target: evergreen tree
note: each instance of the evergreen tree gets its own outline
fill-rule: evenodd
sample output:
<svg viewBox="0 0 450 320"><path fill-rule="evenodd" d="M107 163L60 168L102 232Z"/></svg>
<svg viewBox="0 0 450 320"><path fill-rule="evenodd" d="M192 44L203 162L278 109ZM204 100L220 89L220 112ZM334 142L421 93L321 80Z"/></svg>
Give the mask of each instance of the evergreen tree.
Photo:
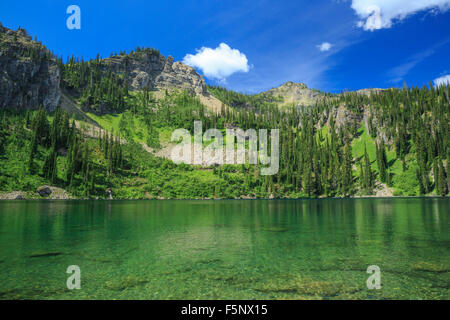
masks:
<svg viewBox="0 0 450 320"><path fill-rule="evenodd" d="M43 172L44 177L48 179L53 183L56 182L57 176L57 156L56 152L54 148L52 148L52 150L47 157L44 163Z"/></svg>
<svg viewBox="0 0 450 320"><path fill-rule="evenodd" d="M448 187L447 176L443 165L441 160L438 160L437 180L437 194L441 196L446 196L448 193Z"/></svg>
<svg viewBox="0 0 450 320"><path fill-rule="evenodd" d="M351 147L348 143L344 149L344 160L342 168L342 194L345 196L349 195L352 193L353 189L352 160L353 160Z"/></svg>
<svg viewBox="0 0 450 320"><path fill-rule="evenodd" d="M364 183L364 188L367 194L372 194L374 186L373 172L372 172L371 168L371 164L369 156L367 152L367 147L365 144L364 159L364 177L363 175Z"/></svg>
<svg viewBox="0 0 450 320"><path fill-rule="evenodd" d="M33 134L31 141L30 152L29 150L28 166L27 166L29 174L34 174L36 171L36 169L34 161L37 151L38 145L38 135L36 131L34 131Z"/></svg>
<svg viewBox="0 0 450 320"><path fill-rule="evenodd" d="M376 144L376 148L377 162L380 173L380 179L382 182L386 182L387 178L387 159L386 154L384 141L382 139L381 142Z"/></svg>

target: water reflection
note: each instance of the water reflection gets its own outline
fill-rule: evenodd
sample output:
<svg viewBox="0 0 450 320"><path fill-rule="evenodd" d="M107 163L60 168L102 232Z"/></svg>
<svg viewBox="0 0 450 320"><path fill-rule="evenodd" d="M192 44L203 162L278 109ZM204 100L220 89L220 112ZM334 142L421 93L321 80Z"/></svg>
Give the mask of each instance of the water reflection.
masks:
<svg viewBox="0 0 450 320"><path fill-rule="evenodd" d="M308 293L313 298L326 297L320 292L324 281L338 287L335 298L347 298L352 295L357 298L369 298L368 292L363 291L367 265L378 264L386 273L384 277L392 285L371 296L378 298L439 298L448 294L450 255L450 243L447 199L416 199L274 200L270 201L0 201L0 296L11 297L12 288L19 288L19 298L26 293L27 297L74 298L92 297L101 298L209 298L214 297L242 299L259 298L294 298L295 294ZM81 265L89 284L85 291L76 294L60 289L65 277L64 269L71 264ZM144 287L116 292L111 288L121 288L131 280L122 280L125 275L134 279ZM37 283L48 290L29 291L29 285ZM434 289L421 292L417 285L426 285ZM309 285L318 287L317 292L304 288ZM292 290L282 291L280 287L295 286Z"/></svg>

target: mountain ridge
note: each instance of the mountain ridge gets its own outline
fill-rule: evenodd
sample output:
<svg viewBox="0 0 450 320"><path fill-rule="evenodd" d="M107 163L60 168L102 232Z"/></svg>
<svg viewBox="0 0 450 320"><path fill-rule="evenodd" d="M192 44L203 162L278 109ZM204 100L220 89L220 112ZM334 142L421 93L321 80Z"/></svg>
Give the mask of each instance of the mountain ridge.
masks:
<svg viewBox="0 0 450 320"><path fill-rule="evenodd" d="M73 58L65 64L39 42L33 40L27 33L25 29L12 30L5 27L0 23L0 33L2 45L0 49L0 67L3 73L0 79L0 89L4 92L0 96L0 107L35 108L40 105L52 112L60 103L61 94L66 88L64 76L61 72L61 66L84 62ZM122 53L113 55L107 58L89 59L87 63L96 62L101 64L101 68L104 74L109 71L122 76L121 81L126 81L127 89L132 91L149 90L153 92L171 90L187 91L192 95L198 96L203 103L212 110L219 113L222 103L209 91L203 76L198 73L194 68L186 65L170 56L166 57L160 54L159 50L139 47L127 54ZM311 106L324 97L328 94L315 89L309 89L306 84L288 81L279 86L256 94L270 102L276 102L279 107L294 106L298 107ZM385 89L363 89L356 92L367 93ZM110 107L102 108L102 112L111 112ZM70 89L65 92L70 95Z"/></svg>
<svg viewBox="0 0 450 320"><path fill-rule="evenodd" d="M113 55L109 58L85 61L73 58L64 63L40 43L32 40L23 29L13 31L2 27L0 32L0 190L5 192L24 191L27 197L43 197L38 191L44 186L53 186L66 190L76 198L160 199L165 198L270 198L443 195L447 195L450 188L448 140L449 86L416 88L367 89L339 94L331 94L308 88L305 84L289 82L256 95L248 95L213 86L205 87L204 79L193 69L161 56L156 49L138 49L126 54ZM183 128L192 134L195 121L201 121L203 130L215 128L226 135L226 129L279 130L279 156L279 172L270 176L259 175L262 163L254 165L209 164L205 165L177 164L171 161L168 145L172 144L171 135L175 129ZM20 197L17 192L5 197Z"/></svg>
<svg viewBox="0 0 450 320"><path fill-rule="evenodd" d="M6 28L0 22L0 69L2 73L0 80L0 108L10 107L22 109L33 108L41 106L50 111L54 111L59 104L62 89L68 89L61 70L64 63L39 42L33 40L27 33L25 29L20 28L16 31ZM90 59L88 63L95 61L100 64L104 75L110 71L125 77L120 80L126 82L129 90L142 90L147 89L153 91L176 90L182 91L187 90L191 95L209 96L204 78L195 71L195 69L180 62L175 62L172 56L164 57L158 50L146 48L142 49L138 48L128 54L114 55L108 58L100 59ZM73 58L65 65L80 63L78 59Z"/></svg>

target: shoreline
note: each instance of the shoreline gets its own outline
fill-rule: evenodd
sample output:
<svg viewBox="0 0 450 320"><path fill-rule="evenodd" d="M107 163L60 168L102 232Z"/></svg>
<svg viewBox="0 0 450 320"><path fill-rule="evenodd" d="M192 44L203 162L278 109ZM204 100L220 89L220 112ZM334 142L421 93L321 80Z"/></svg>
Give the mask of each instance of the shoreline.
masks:
<svg viewBox="0 0 450 320"><path fill-rule="evenodd" d="M14 192L0 192L0 201L31 201L35 200L40 201L229 201L233 200L238 201L249 201L262 200L266 201L289 200L295 201L296 200L339 200L362 199L434 199L432 198L442 199L449 198L446 196L431 195L415 196L378 196L376 195L340 197L302 197L262 198L252 198L248 197L232 198L164 198L160 197L156 198L115 198L111 199L105 198L86 198L70 196L66 198L56 197L40 197L42 196L32 194L33 192L14 191ZM19 193L19 198L12 197Z"/></svg>

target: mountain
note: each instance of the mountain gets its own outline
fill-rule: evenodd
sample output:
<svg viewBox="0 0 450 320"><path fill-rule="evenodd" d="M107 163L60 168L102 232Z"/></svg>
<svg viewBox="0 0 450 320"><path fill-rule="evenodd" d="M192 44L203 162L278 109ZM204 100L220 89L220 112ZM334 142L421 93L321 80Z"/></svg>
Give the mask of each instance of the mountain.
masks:
<svg viewBox="0 0 450 320"><path fill-rule="evenodd" d="M308 89L308 87L303 83L287 82L280 86L281 87L274 88L262 93L261 95L273 97L276 102L278 97L280 107L288 105L297 107L308 106L314 105L317 101L323 98L324 96L320 91Z"/></svg>
<svg viewBox="0 0 450 320"><path fill-rule="evenodd" d="M33 108L40 105L51 112L59 106L67 107L68 111L76 112L67 102L67 96L79 97L87 87L92 85L92 77L106 77L109 73L115 74L120 86L126 86L127 90L134 91L149 90L155 92L160 92L176 90L182 91L186 90L189 94L197 96L209 109L219 112L223 103L208 91L204 78L195 71L195 69L180 62L174 62L173 56L163 57L157 49L143 48L137 48L128 54L123 53L104 59L99 58L85 62L73 58L65 65L40 43L31 39L23 28L16 31L5 28L0 23L0 65L2 73L0 80L0 87L3 92L0 96L0 108L11 107L22 109ZM293 106L312 106L326 95L317 90L310 89L303 83L287 82L279 87L254 95L259 99L270 103L274 102L281 108ZM114 108L103 101L98 107L98 112L115 112ZM85 63L90 65L77 71L77 76L85 79L73 79L72 66L80 66ZM85 70L91 70L94 63L99 69L93 74ZM92 103L84 103L84 109L92 108ZM369 92L367 89L360 92Z"/></svg>
<svg viewBox="0 0 450 320"><path fill-rule="evenodd" d="M59 102L60 94L59 84L61 76L55 59L52 55L40 42L33 41L23 28L16 31L10 30L4 27L0 24L0 108L8 107L21 109L28 108L35 108L40 105L51 111L55 110Z"/></svg>
<svg viewBox="0 0 450 320"><path fill-rule="evenodd" d="M273 198L448 195L450 184L448 166L450 154L449 142L450 86L372 89L332 94L310 89L304 84L290 82L262 93L249 95L215 86L206 86L204 79L192 68L161 55L157 49L138 48L128 53L114 54L104 59L99 57L86 61L73 57L64 62L39 42L31 39L23 29L13 31L0 26L0 198L82 198L151 199L186 198L190 199L219 198ZM226 135L226 129L279 129L279 144L270 142L270 146L278 146L279 169L274 175L261 175L264 164L191 165L184 163L176 164L169 159L174 146L171 136L175 129L184 128L192 134L195 121L201 121L203 131L214 128Z"/></svg>
<svg viewBox="0 0 450 320"><path fill-rule="evenodd" d="M21 109L34 108L41 105L47 110L52 111L60 104L61 91L73 93L73 83L64 78L63 63L57 58L39 42L35 41L22 29L14 31L4 27L0 24L0 69L1 73L0 82L0 108L8 107ZM207 102L213 100L208 93L204 79L194 69L180 62L175 62L171 55L167 58L161 55L158 50L146 48L137 50L127 54L115 55L105 59L97 59L88 63L97 63L100 73L96 76L104 76L111 72L119 77L120 85L126 85L129 90L137 91L147 89L153 91L175 90L186 91L193 95L202 96L203 100ZM75 64L81 60L71 60L69 64ZM79 83L76 89L86 89ZM86 81L84 87L89 86Z"/></svg>

